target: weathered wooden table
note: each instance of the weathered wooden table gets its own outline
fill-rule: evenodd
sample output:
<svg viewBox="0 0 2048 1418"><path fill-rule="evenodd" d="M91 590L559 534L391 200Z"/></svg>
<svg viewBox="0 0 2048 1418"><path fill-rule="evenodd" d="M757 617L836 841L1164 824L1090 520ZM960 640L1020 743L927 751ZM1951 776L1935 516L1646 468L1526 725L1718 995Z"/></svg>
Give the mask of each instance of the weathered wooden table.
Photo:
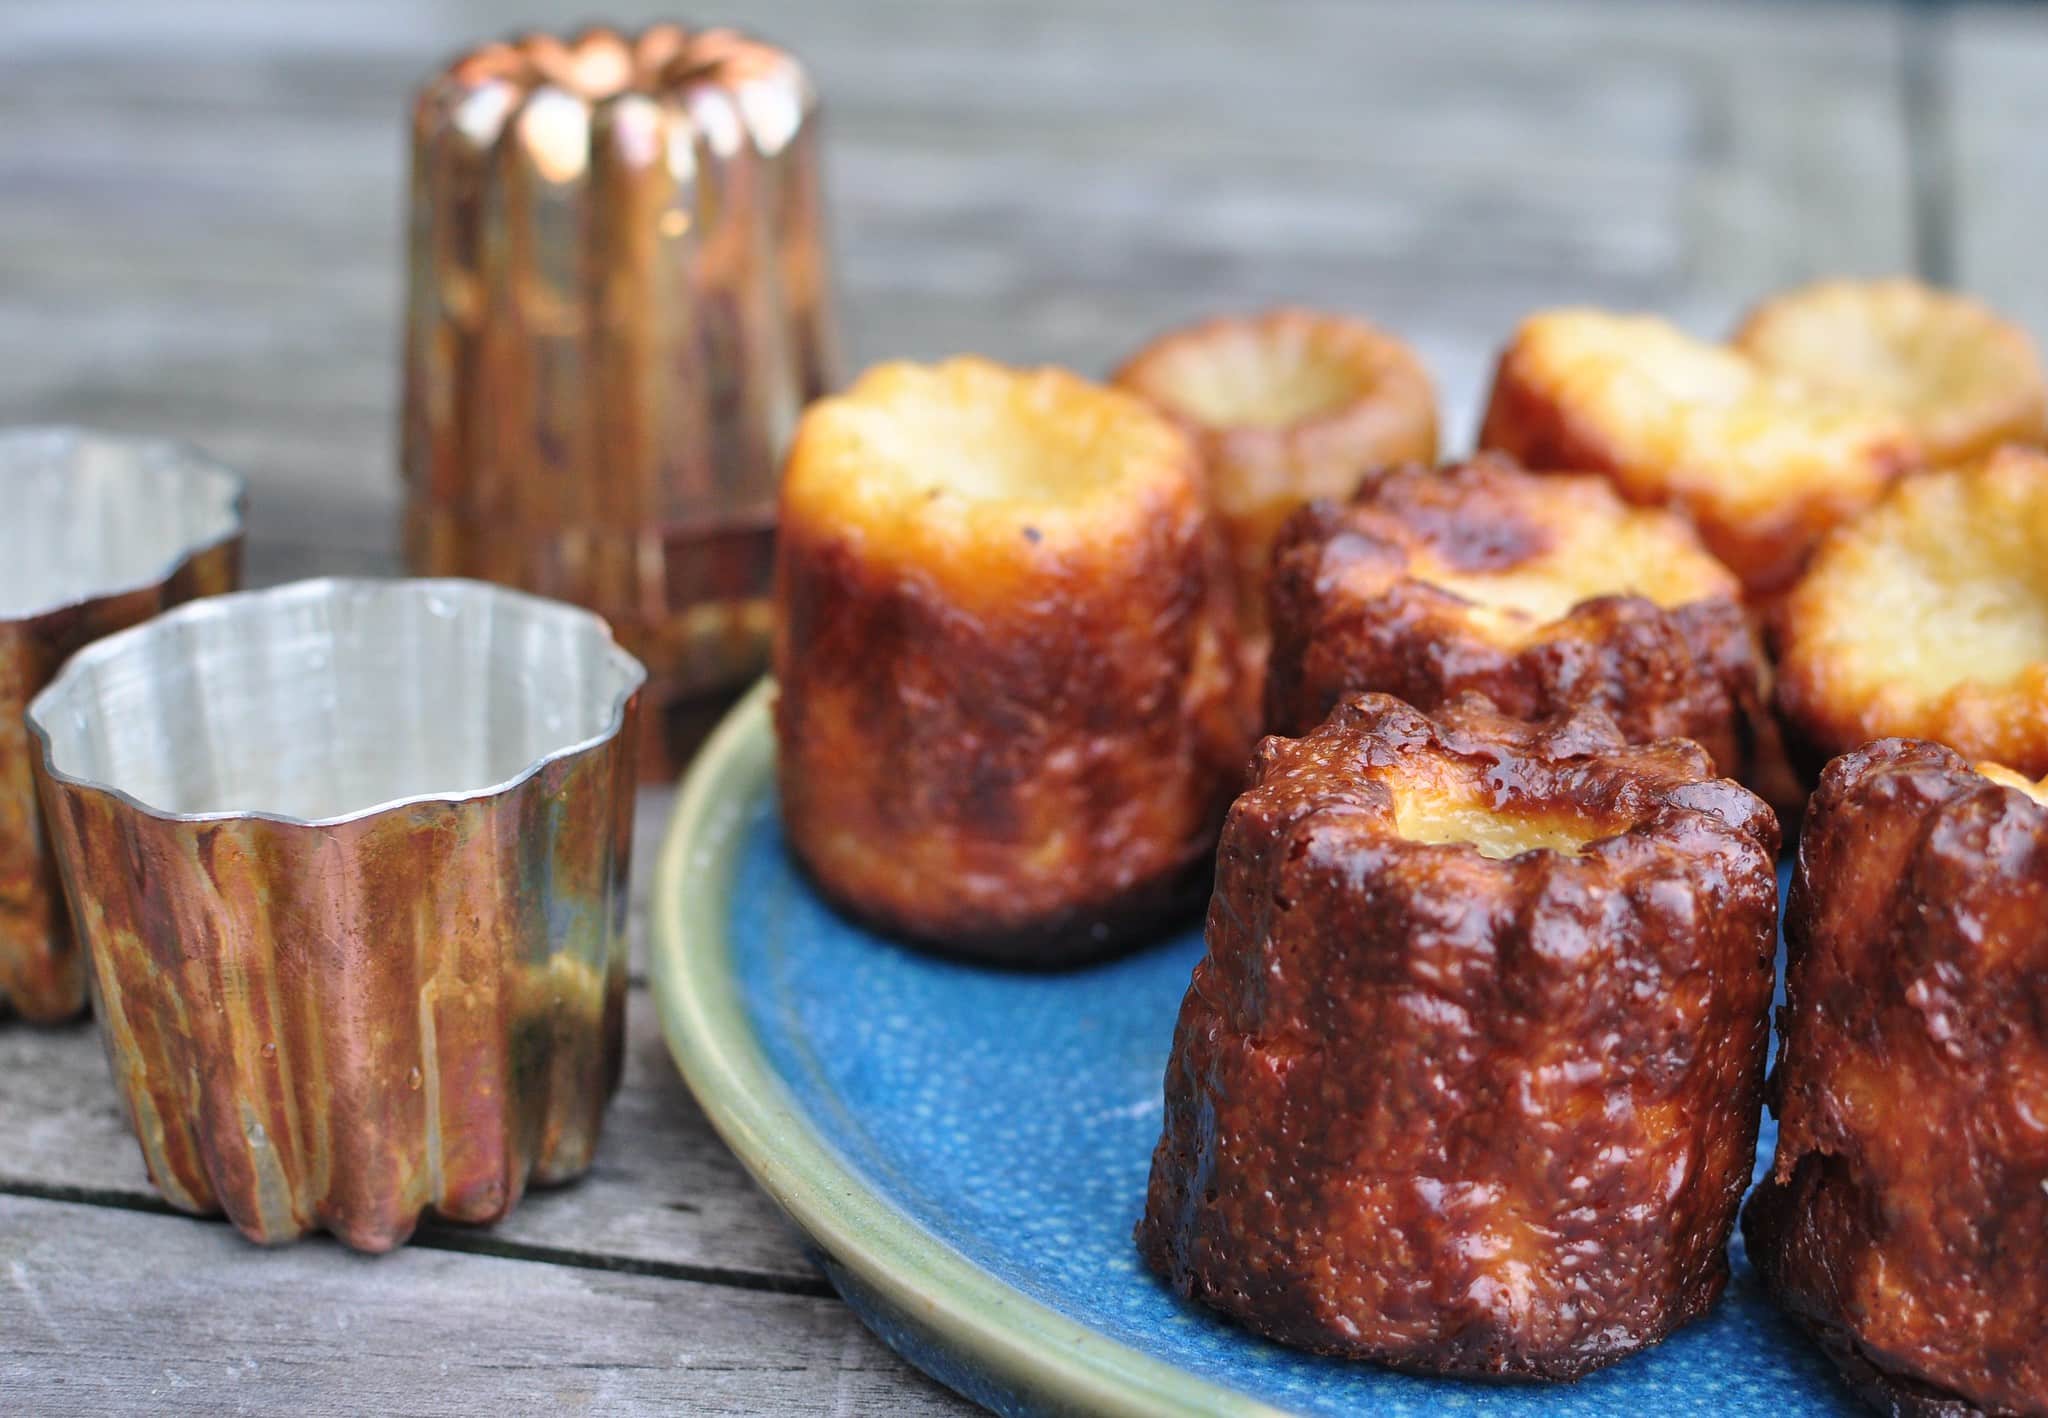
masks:
<svg viewBox="0 0 2048 1418"><path fill-rule="evenodd" d="M1154 329L1200 313L1292 299L1358 310L1413 338L1441 377L1453 448L1469 438L1492 350L1531 305L1581 300L1660 308L1711 332L1767 287L1823 272L1917 271L1976 289L2048 334L2048 12L2008 7L1368 4L1337 0L980 0L753 0L730 13L810 57L832 106L831 175L853 358L970 351L1100 371ZM499 1412L547 1407L908 1414L965 1407L893 1357L838 1303L680 1087L636 974L628 1073L592 1176L529 1201L494 1231L427 1225L407 1250L373 1260L323 1240L261 1252L220 1222L176 1216L148 1188L90 1025L44 1031L0 1020L0 1411ZM74 421L189 437L246 471L253 482L252 580L393 569L402 123L409 84L465 40L552 17L527 0L363 0L312 5L231 0L10 0L0 12L0 421ZM642 804L641 880L668 803L653 791Z"/></svg>

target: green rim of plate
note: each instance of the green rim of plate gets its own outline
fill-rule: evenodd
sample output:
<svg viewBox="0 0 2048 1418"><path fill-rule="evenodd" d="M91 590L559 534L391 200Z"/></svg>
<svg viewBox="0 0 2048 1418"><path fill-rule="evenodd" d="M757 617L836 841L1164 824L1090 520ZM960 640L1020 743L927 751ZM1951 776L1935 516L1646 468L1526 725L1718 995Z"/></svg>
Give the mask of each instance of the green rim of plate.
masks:
<svg viewBox="0 0 2048 1418"><path fill-rule="evenodd" d="M719 1133L757 1182L837 1265L914 1328L1032 1405L1114 1414L1149 1414L1166 1409L1247 1418L1280 1412L1107 1338L1039 1303L968 1260L869 1187L807 1119L766 1059L740 1002L726 929L728 900L749 810L773 782L772 681L764 680L733 708L705 744L684 779L652 885L652 984L667 1044L688 1086Z"/></svg>

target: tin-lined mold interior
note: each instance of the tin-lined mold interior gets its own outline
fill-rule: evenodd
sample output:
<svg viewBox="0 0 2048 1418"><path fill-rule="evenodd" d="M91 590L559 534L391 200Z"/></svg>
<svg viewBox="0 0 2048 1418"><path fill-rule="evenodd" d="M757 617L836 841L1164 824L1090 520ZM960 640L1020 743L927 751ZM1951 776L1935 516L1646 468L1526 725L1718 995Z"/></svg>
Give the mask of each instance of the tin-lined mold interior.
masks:
<svg viewBox="0 0 2048 1418"><path fill-rule="evenodd" d="M637 661L615 646L598 618L569 607L471 582L320 581L203 602L91 648L75 660L31 707L31 720L46 735L48 764L61 776L115 790L164 815L255 814L316 822L357 814L403 799L465 797L505 785L541 761L617 731L624 702L645 677Z"/></svg>
<svg viewBox="0 0 2048 1418"><path fill-rule="evenodd" d="M110 594L145 587L168 578L184 560L233 536L240 528L241 480L195 453L172 444L127 439L75 430L30 428L0 432L0 619L23 619Z"/></svg>

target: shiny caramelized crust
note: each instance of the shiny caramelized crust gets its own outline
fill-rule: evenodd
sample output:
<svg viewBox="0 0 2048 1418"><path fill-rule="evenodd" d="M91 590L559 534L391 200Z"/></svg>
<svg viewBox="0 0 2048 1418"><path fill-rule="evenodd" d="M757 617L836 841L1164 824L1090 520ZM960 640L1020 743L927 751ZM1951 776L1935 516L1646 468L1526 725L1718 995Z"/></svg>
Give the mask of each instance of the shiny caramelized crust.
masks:
<svg viewBox="0 0 2048 1418"><path fill-rule="evenodd" d="M1781 608L1779 701L1795 731L1825 757L1886 735L1921 737L1948 744L1968 756L2004 762L2030 775L2048 774L2048 454L2009 446L1975 469L1926 474L1902 481L1881 503L1832 535Z"/></svg>
<svg viewBox="0 0 2048 1418"><path fill-rule="evenodd" d="M1238 783L1251 736L1234 680L1236 631L1219 546L1200 498L1194 451L1184 435L1138 400L1057 371L1015 372L976 358L934 366L886 365L805 414L789 460L781 505L775 657L783 830L822 888L849 910L899 935L979 957L1049 965L1111 950L1200 899L1220 817Z"/></svg>
<svg viewBox="0 0 2048 1418"><path fill-rule="evenodd" d="M1430 718L1386 695L1355 695L1305 739L1266 738L1224 830L1203 958L1182 1007L1165 1083L1165 1120L1137 1242L1149 1264L1177 1289L1284 1343L1417 1371L1520 1378L1570 1379L1656 1341L1709 1306L1728 1277L1725 1243L1752 1166L1773 978L1776 821L1761 800L1713 773L1703 750L1682 741L1633 748L1596 712L1534 726L1497 716L1475 695Z"/></svg>
<svg viewBox="0 0 2048 1418"><path fill-rule="evenodd" d="M1118 371L1113 381L1172 415L1194 434L1204 458L1209 498L1231 546L1244 622L1255 631L1263 616L1265 576L1271 539L1290 513L1308 500L1349 496L1363 474L1383 466L1435 460L1437 444L1436 396L1429 375L1408 345L1362 321L1332 314L1284 307L1258 316L1213 319L1169 333L1144 348Z"/></svg>
<svg viewBox="0 0 2048 1418"><path fill-rule="evenodd" d="M1761 657L1734 576L1707 552L1685 520L1664 510L1630 507L1596 476L1532 476L1499 455L1437 470L1411 466L1369 478L1350 505L1319 502L1295 515L1276 544L1269 610L1274 642L1266 683L1266 727L1274 733L1305 734L1348 692L1388 692L1428 713L1464 690L1484 693L1504 712L1527 720L1586 705L1607 711L1632 743L1682 736L1701 743L1726 775L1750 778L1753 766L1781 765Z"/></svg>
<svg viewBox="0 0 2048 1418"><path fill-rule="evenodd" d="M1973 299L1904 278L1875 280L1831 280L1788 291L1765 302L1748 316L1733 343L1764 366L1838 395L1871 399L1901 410L1913 426L1931 466L1949 466L1982 457L2003 443L2048 441L2048 382L2037 347L2027 332Z"/></svg>
<svg viewBox="0 0 2048 1418"><path fill-rule="evenodd" d="M1979 773L1952 750L1919 740L1888 739L1864 746L1828 766L1806 820L1786 921L1790 965L1771 1103L1781 1123L1775 1164L1743 1218L1750 1257L1779 1301L1814 1330L1850 1378L1883 1410L1903 1414L2048 1414L2048 930L2048 817L2040 787L2002 769Z"/></svg>
<svg viewBox="0 0 2048 1418"><path fill-rule="evenodd" d="M1526 319L1501 357L1481 436L1481 446L1511 453L1532 469L1593 471L1606 475L1633 503L1678 506L1693 519L1709 548L1736 572L1752 595L1769 596L1793 579L1817 539L1832 525L1872 501L1895 476L1921 462L1917 444L1903 416L1883 405L1829 395L1769 372L1733 349L1692 339L1662 319L1565 308Z"/></svg>

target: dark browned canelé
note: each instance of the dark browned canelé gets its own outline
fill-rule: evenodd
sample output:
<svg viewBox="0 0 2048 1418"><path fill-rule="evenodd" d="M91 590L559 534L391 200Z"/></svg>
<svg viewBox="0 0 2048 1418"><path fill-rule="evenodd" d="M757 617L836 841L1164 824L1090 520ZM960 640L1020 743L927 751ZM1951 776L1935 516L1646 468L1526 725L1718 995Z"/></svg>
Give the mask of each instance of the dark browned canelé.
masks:
<svg viewBox="0 0 2048 1418"><path fill-rule="evenodd" d="M1881 1410L1901 1415L2048 1414L2048 927L2048 789L1992 764L1975 769L1952 750L1921 740L1881 739L1830 763L1807 817L1785 926L1790 953L1780 1055L1770 1088L1780 1127L1775 1166L1744 1214L1749 1255L1777 1300L1813 1330L1848 1377Z"/></svg>
<svg viewBox="0 0 2048 1418"><path fill-rule="evenodd" d="M1764 664L1735 576L1714 559L1685 520L1667 509L1630 507L1598 476L1531 475L1502 455L1484 455L1440 471L1409 465L1368 479L1346 505L1320 501L1298 512L1281 535L1274 557L1269 614L1274 639L1266 683L1266 728L1282 735L1307 733L1346 693L1387 692L1428 712L1464 691L1484 693L1503 712L1528 720L1584 706L1608 712L1632 743L1687 736L1704 746L1722 771L1763 792L1769 770L1782 771Z"/></svg>
<svg viewBox="0 0 2048 1418"><path fill-rule="evenodd" d="M1164 1126L1137 1240L1147 1262L1177 1289L1284 1343L1430 1373L1569 1380L1654 1342L1707 1309L1728 1278L1725 1244L1752 1167L1773 979L1777 822L1763 801L1715 773L1703 750L1682 740L1634 748L1597 712L1530 725L1498 716L1473 696L1430 718L1386 695L1358 695L1304 739L1267 738L1224 830L1203 958L1182 1007L1166 1078Z"/></svg>
<svg viewBox="0 0 2048 1418"><path fill-rule="evenodd" d="M1105 953L1196 908L1206 888L1217 828L1242 775L1253 733L1241 683L1230 585L1220 541L1201 499L1195 451L1185 435L1138 399L1053 370L1015 372L979 359L884 367L805 414L789 462L781 506L775 649L780 790L785 834L822 889L845 909L907 939L978 957L1045 966Z"/></svg>

